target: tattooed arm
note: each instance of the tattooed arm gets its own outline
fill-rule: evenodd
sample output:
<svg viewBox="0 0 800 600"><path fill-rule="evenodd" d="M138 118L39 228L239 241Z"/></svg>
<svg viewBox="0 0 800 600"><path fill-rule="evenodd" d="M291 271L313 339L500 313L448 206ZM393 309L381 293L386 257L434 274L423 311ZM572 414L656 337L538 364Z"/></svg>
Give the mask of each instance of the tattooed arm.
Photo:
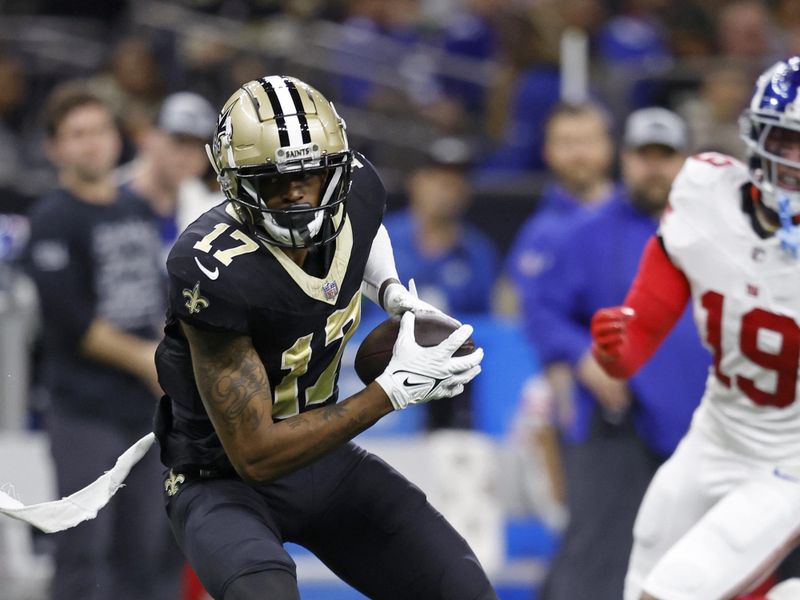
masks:
<svg viewBox="0 0 800 600"><path fill-rule="evenodd" d="M213 332L196 328L182 322L182 329L190 345L195 378L203 403L228 457L241 477L250 482L267 482L294 471L333 449L369 427L394 409L382 387L374 382L358 393L337 404L322 407L274 423L271 416L272 396L266 370L248 336L226 332Z"/></svg>

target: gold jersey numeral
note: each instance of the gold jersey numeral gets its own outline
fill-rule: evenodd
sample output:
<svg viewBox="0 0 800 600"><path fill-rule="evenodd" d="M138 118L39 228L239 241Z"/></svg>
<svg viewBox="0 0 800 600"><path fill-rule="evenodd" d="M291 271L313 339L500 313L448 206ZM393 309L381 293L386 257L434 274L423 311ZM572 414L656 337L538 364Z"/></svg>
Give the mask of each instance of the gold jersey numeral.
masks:
<svg viewBox="0 0 800 600"><path fill-rule="evenodd" d="M306 406L321 404L328 400L333 395L335 377L345 346L354 333L360 321L361 295L360 291L353 296L347 307L333 312L327 319L325 331L325 346L340 342L335 355L315 383L306 388L304 398ZM300 338L287 350L281 355L281 368L290 370L274 390L272 417L281 419L300 413L298 378L307 372L312 355L311 344L313 333ZM352 325L344 332L348 324Z"/></svg>
<svg viewBox="0 0 800 600"><path fill-rule="evenodd" d="M259 249L259 244L240 230L235 229L228 235L235 240L241 242L241 244L225 250L217 250L211 255L225 266L229 266L233 259L237 256L253 252ZM219 223L205 236L200 240L194 244L193 248L201 251L205 253L211 253L212 249L212 243L230 228L230 224Z"/></svg>
<svg viewBox="0 0 800 600"><path fill-rule="evenodd" d="M342 340L335 356L318 379L316 383L306 389L305 394L306 406L323 403L329 399L333 393L336 372L346 345L354 333L360 321L361 294L359 292L353 296L348 306L331 314L328 318L326 325L326 347L338 340ZM348 323L352 324L346 332L344 330Z"/></svg>
<svg viewBox="0 0 800 600"><path fill-rule="evenodd" d="M299 413L298 394L298 378L307 372L308 365L310 361L312 352L311 345L313 334L309 334L296 340L294 344L281 355L281 369L291 369L288 374L284 377L274 391L272 413L274 418L285 418Z"/></svg>

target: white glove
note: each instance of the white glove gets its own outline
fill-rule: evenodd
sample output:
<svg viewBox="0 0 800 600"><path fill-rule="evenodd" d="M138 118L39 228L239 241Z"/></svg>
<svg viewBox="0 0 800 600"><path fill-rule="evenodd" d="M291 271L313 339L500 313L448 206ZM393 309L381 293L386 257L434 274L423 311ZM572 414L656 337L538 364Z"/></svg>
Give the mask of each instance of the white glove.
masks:
<svg viewBox="0 0 800 600"><path fill-rule="evenodd" d="M423 347L417 344L414 337L414 313L409 310L402 315L399 333L393 349L393 355L385 371L374 380L382 387L388 396L395 410L406 408L410 404L425 403L429 401L454 396L462 392L465 384L472 380L481 370L480 363L483 357L483 350L479 348L467 356L453 357L454 352L471 336L473 330L470 325L463 325L437 346Z"/></svg>
<svg viewBox="0 0 800 600"><path fill-rule="evenodd" d="M416 314L425 313L435 314L451 322L454 326L458 327L463 324L432 305L418 298L418 296L414 279L409 279L409 286L407 290L401 283L394 282L388 285L385 290L383 296L383 306L387 313L391 316L401 315L407 311L410 311Z"/></svg>

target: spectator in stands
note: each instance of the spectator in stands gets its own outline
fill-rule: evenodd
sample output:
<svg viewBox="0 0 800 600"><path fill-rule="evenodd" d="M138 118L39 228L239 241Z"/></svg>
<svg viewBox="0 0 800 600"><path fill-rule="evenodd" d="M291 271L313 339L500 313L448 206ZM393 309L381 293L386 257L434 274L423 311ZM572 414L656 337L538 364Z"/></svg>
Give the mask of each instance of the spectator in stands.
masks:
<svg viewBox="0 0 800 600"><path fill-rule="evenodd" d="M466 222L464 216L471 201L471 189L466 173L471 163L470 147L460 138L441 138L432 144L425 161L412 172L406 181L409 203L408 209L388 214L383 221L391 237L398 275L405 284L413 275L420 298L457 317L489 311L492 292L498 271L498 253L492 241L476 227ZM466 428L472 426L468 394L431 405L428 411L428 423L431 428L449 427Z"/></svg>
<svg viewBox="0 0 800 600"><path fill-rule="evenodd" d="M26 96L26 74L22 62L0 51L0 190L16 189L26 178L20 176L23 169L22 148L22 142L18 128L20 117L17 113Z"/></svg>
<svg viewBox="0 0 800 600"><path fill-rule="evenodd" d="M210 168L204 146L209 141L216 126L217 112L206 99L196 93L178 92L167 97L161 105L155 124L140 136L140 150L132 162L122 167L118 174L124 190L148 204L160 233L162 253L160 259L161 269L166 270L166 258L179 234L194 220L223 199L221 193L215 195L210 192L206 183L200 179ZM159 560L159 569L156 592L166 596L184 560L170 531L165 527L164 545Z"/></svg>
<svg viewBox="0 0 800 600"><path fill-rule="evenodd" d="M607 85L614 86L608 89L609 97L616 98L615 115L619 120L632 109L653 104L658 100L668 68L673 65L664 24L664 0L625 0L621 13L608 19L599 29L593 41L597 59L605 67L604 76Z"/></svg>
<svg viewBox="0 0 800 600"><path fill-rule="evenodd" d="M489 115L490 128L503 133L497 147L481 161L480 181L492 184L529 173L544 171L546 167L543 154L546 117L562 99L562 78L560 68L562 33L568 29L590 32L595 30L604 11L599 0L566 0L559 2L538 2L520 9L520 18L507 20L503 29L503 51L506 67L499 71L491 96ZM568 98L570 102L585 101L590 94L589 90L576 89L574 97Z"/></svg>
<svg viewBox="0 0 800 600"><path fill-rule="evenodd" d="M27 124L27 73L21 60L8 54L4 48L0 48L0 372L8 374L0 385L0 390L4 411L0 426L7 428L21 428L29 423L32 394L30 388L29 368L32 358L30 344L35 328L35 294L32 283L22 272L19 263L28 240L29 226L28 216L34 192L45 178L33 172Z"/></svg>
<svg viewBox="0 0 800 600"><path fill-rule="evenodd" d="M413 275L420 296L449 314L460 315L488 312L493 288L498 270L498 254L491 240L476 227L466 222L464 216L470 204L472 191L466 174L471 162L471 150L461 138L439 138L432 144L425 161L410 173L406 181L409 209L388 214L383 222L391 236L399 276L403 282Z"/></svg>
<svg viewBox="0 0 800 600"><path fill-rule="evenodd" d="M474 123L482 121L486 110L488 81L482 82L470 77L484 72L487 61L497 61L500 44L499 38L502 34L497 24L507 11L504 0L467 0L443 22L440 43L443 51L438 61L436 83L438 90L438 97L424 112L446 131L463 130L468 127L474 130Z"/></svg>
<svg viewBox="0 0 800 600"><path fill-rule="evenodd" d="M29 93L36 83L34 75L20 55L0 43L0 197L0 213L7 212L3 205L13 204L23 212L29 210L32 199L52 185L52 171L42 152L39 127L34 100L35 94Z"/></svg>
<svg viewBox="0 0 800 600"><path fill-rule="evenodd" d="M197 218L203 212L215 206L224 200L224 195L220 187L217 175L209 163L200 177L194 177L184 180L179 187L177 203L176 222L177 228L180 233Z"/></svg>
<svg viewBox="0 0 800 600"><path fill-rule="evenodd" d="M484 61L496 59L498 50L497 30L493 20L502 9L502 3L495 0L468 0L461 9L445 22L442 37L442 48L451 58L463 58ZM449 73L446 62L443 66L444 70L439 79L445 95L458 99L460 104L471 114L482 114L485 108L485 90L483 86L473 81L468 81L458 75L457 69L453 74Z"/></svg>
<svg viewBox="0 0 800 600"><path fill-rule="evenodd" d="M39 200L30 214L31 228L28 263L38 291L41 310L45 383L53 403L46 417L60 496L66 496L93 481L99 472L109 469L120 454L151 429L156 399L160 393L153 356L161 332L165 303L158 234L147 205L119 190L113 174L122 146L111 108L98 97L86 91L85 82L74 82L55 89L45 106L46 152L57 169L59 186ZM151 588L157 568L157 555L166 525L160 491L162 481L157 453L150 453L137 465L108 508L93 519L57 535L52 600L137 600L160 597Z"/></svg>
<svg viewBox="0 0 800 600"><path fill-rule="evenodd" d="M4 194L0 199L0 264L13 264L19 259L28 240L29 225L26 215L28 206L18 205L14 202L7 202Z"/></svg>
<svg viewBox="0 0 800 600"><path fill-rule="evenodd" d="M148 129L156 114L164 95L164 83L163 63L157 55L153 46L147 38L131 36L121 40L112 51L108 71L99 74L90 80L91 90L110 104L116 116L121 122L126 154L136 142L140 134Z"/></svg>
<svg viewBox="0 0 800 600"><path fill-rule="evenodd" d="M479 173L481 181L493 182L544 168L542 149L546 116L558 102L560 97L561 76L558 67L559 55L558 34L552 31L561 26L556 17L548 14L549 20L543 23L533 22L518 22L516 28L509 27L509 36L516 40L515 48L508 48L505 52L513 66L500 74L491 94L488 118L492 129L502 132L495 149L482 158Z"/></svg>
<svg viewBox="0 0 800 600"><path fill-rule="evenodd" d="M27 170L25 144L20 125L24 118L20 113L27 94L26 72L23 63L18 59L9 55L0 47L0 264L13 261L18 258L27 240L28 226L26 214L30 208L31 199L26 188L31 185Z"/></svg>
<svg viewBox="0 0 800 600"><path fill-rule="evenodd" d="M658 63L668 62L670 56L661 14L664 3L652 2L652 0L626 0L621 14L610 17L599 29L596 36L597 56L609 64L637 66L641 69L650 69Z"/></svg>
<svg viewBox="0 0 800 600"><path fill-rule="evenodd" d="M684 117L689 125L696 148L700 151L716 151L741 159L745 158L745 146L740 136L739 116L747 104L752 90L752 81L748 76L746 69L734 64L724 64L707 71L704 76L698 93L690 95L676 110Z"/></svg>
<svg viewBox="0 0 800 600"><path fill-rule="evenodd" d="M708 2L701 0L685 0L679 4L670 4L665 11L664 18L665 32L669 39L669 45L670 53L676 61L712 57L715 51L715 38L708 33L715 30L714 8L710 7Z"/></svg>
<svg viewBox="0 0 800 600"><path fill-rule="evenodd" d="M248 80L234 75L242 66L249 66L254 57L248 53L243 52L237 53L225 32L218 30L209 31L205 28L189 29L183 38L180 51L180 61L184 82L192 91L210 99L216 107L225 101L225 91ZM262 65L258 70L257 77L273 70Z"/></svg>
<svg viewBox="0 0 800 600"><path fill-rule="evenodd" d="M583 211L608 201L622 192L613 182L611 176L614 149L608 116L597 104L587 103L578 105L558 104L546 120L543 156L549 171L549 182L544 186L534 212L520 228L506 260L505 272L511 279L517 292L527 304L524 293L530 289L530 283L552 260L553 245L560 232ZM504 312L517 312L516 299Z"/></svg>
<svg viewBox="0 0 800 600"><path fill-rule="evenodd" d="M504 272L498 295L500 312L515 315L520 312L520 303L524 308L522 317L527 318L532 301L528 296L534 290L537 277L554 261L554 249L560 234L584 213L605 203L622 192L610 177L614 151L609 117L599 105L591 103L577 104L558 104L546 119L543 156L549 171L549 181L544 186L533 213L520 228L506 258ZM537 390L536 395L525 394L520 415L534 413L547 416L538 418L535 428L529 429L536 455L545 465L553 503L563 503L565 498L563 469L558 448L558 424L568 422L571 409L571 377L567 370L552 367L543 374L531 377L525 389Z"/></svg>
<svg viewBox="0 0 800 600"><path fill-rule="evenodd" d="M497 17L498 0L470 0L442 24L443 31L426 35L422 11L424 3L419 0L399 0L392 2L377 0L348 0L347 5L348 12L336 37L332 61L337 75L334 81L343 110L358 108L391 115L408 115L411 121L423 121L444 135L458 135L475 134L475 124L481 122L485 105L485 82L478 79L485 71L480 61L494 57L497 49L497 35L490 17Z"/></svg>
<svg viewBox="0 0 800 600"><path fill-rule="evenodd" d="M407 57L420 41L417 20L419 16L419 0L404 0L393 2L378 0L348 0L348 13L333 59L341 71L338 96L343 105L380 110L387 110L401 106L408 107L408 102L417 91L412 83L404 92L395 87L384 84L390 77L408 81L410 75L415 75L417 81L421 73L405 73L403 69L398 69L398 61Z"/></svg>
<svg viewBox="0 0 800 600"><path fill-rule="evenodd" d="M163 103L154 126L141 136L140 151L132 163L123 168L120 179L127 189L147 202L159 223L164 258L182 229L203 213L221 200L214 202L205 194L192 195L185 187L181 194L181 185L191 181L197 183L200 176L204 174L208 165L204 144L209 142L216 125L216 111L206 99L196 94L188 92L180 92L168 96Z"/></svg>
<svg viewBox="0 0 800 600"><path fill-rule="evenodd" d="M718 17L718 34L719 52L723 58L736 60L749 61L752 68L757 71L780 53L780 49L770 46L775 37L769 9L765 3L758 0L735 0L722 7Z"/></svg>
<svg viewBox="0 0 800 600"><path fill-rule="evenodd" d="M708 358L694 333L690 315L685 314L655 362L627 385L605 375L591 356L589 330L590 317L598 307L621 302L636 271L641 250L656 229L660 213L666 205L671 183L679 170L689 146L686 124L675 114L660 108L649 108L634 112L627 120L621 159L624 190L604 205L561 228L562 235L539 276L528 281L523 309L528 332L544 368L566 378L572 388L570 421L563 425L561 434L569 524L541 594L542 600L574 600L578 598L617 600L621 598L635 515L644 492L659 463L670 454L686 429L706 376Z"/></svg>
<svg viewBox="0 0 800 600"><path fill-rule="evenodd" d="M782 38L781 43L783 45L782 52L784 56L800 55L800 1L796 0L778 0L773 5L773 17L775 22L780 25L781 30L780 34Z"/></svg>

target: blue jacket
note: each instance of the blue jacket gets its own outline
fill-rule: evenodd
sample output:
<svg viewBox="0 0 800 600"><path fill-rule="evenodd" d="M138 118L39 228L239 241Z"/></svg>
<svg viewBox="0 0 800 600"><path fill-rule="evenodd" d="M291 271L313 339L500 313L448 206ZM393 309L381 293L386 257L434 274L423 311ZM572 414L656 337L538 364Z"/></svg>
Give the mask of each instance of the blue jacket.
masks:
<svg viewBox="0 0 800 600"><path fill-rule="evenodd" d="M621 194L598 209L585 213L572 226L562 229L552 260L537 278L530 280L524 294L523 316L528 336L533 342L543 365L562 361L574 366L591 345L589 326L592 315L599 308L621 304L638 268L639 258L646 242L656 231L658 222L634 208ZM688 308L678 323L652 358L629 382L635 401L634 423L642 439L655 451L665 457L671 453L687 429L693 411L702 395L710 357L700 343ZM567 440L575 442L585 439L596 400L579 384L576 388L575 419L565 432Z"/></svg>
<svg viewBox="0 0 800 600"><path fill-rule="evenodd" d="M530 280L538 275L552 263L554 250L563 234L564 229L569 228L586 211L594 210L594 205L583 205L565 189L556 183L551 182L544 186L535 211L521 226L507 255L505 265L505 272L509 276L522 297L528 288ZM619 193L618 188L614 188L611 197Z"/></svg>

